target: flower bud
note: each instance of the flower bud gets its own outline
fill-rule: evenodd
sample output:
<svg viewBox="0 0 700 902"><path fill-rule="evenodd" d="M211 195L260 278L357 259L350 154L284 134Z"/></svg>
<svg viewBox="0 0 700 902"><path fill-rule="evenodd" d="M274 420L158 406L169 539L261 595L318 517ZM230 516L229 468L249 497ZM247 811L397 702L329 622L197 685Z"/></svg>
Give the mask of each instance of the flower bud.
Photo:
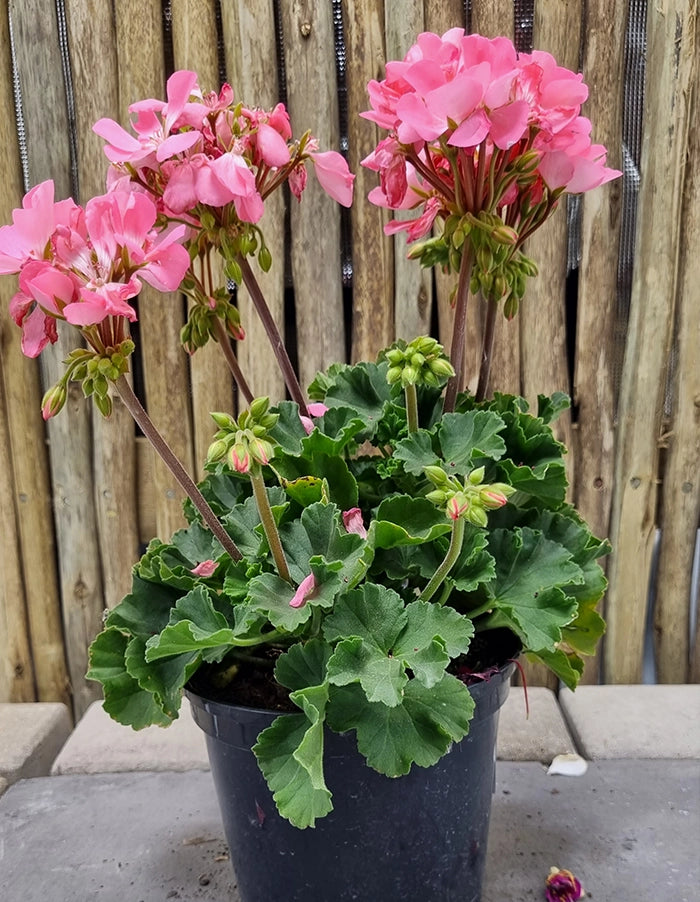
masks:
<svg viewBox="0 0 700 902"><path fill-rule="evenodd" d="M447 492L437 489L436 489L426 494L426 499L437 506L441 506L446 503L448 496Z"/></svg>
<svg viewBox="0 0 700 902"><path fill-rule="evenodd" d="M261 397L253 400L249 406L250 415L253 420L257 422L268 410L270 402L268 397Z"/></svg>
<svg viewBox="0 0 700 902"><path fill-rule="evenodd" d="M462 493L457 492L447 501L446 510L447 516L454 521L465 515L468 517L471 512L469 499Z"/></svg>
<svg viewBox="0 0 700 902"><path fill-rule="evenodd" d="M448 475L440 466L435 465L424 466L423 471L431 483L437 487L443 486L446 487L449 485Z"/></svg>
<svg viewBox="0 0 700 902"><path fill-rule="evenodd" d="M466 513L465 515L467 520L474 525L482 528L487 526L488 520L485 511L480 507L476 505L472 505Z"/></svg>
<svg viewBox="0 0 700 902"><path fill-rule="evenodd" d="M514 245L518 239L518 232L513 228L504 224L501 224L491 231L491 238L499 244L508 245Z"/></svg>
<svg viewBox="0 0 700 902"><path fill-rule="evenodd" d="M231 447L229 454L229 463L233 469L240 473L249 473L251 463L247 445L242 442L237 442Z"/></svg>
<svg viewBox="0 0 700 902"><path fill-rule="evenodd" d="M48 390L43 397L41 410L43 419L47 420L58 414L65 404L67 396L66 390L64 384L58 383Z"/></svg>
<svg viewBox="0 0 700 902"><path fill-rule="evenodd" d="M482 489L479 493L480 500L484 507L489 510L495 510L503 506L507 503L507 498L503 493L496 491L491 487Z"/></svg>
<svg viewBox="0 0 700 902"><path fill-rule="evenodd" d="M215 463L223 459L227 452L228 448L228 444L224 439L219 439L210 444L207 454L207 463Z"/></svg>
<svg viewBox="0 0 700 902"><path fill-rule="evenodd" d="M455 375L454 369L448 359L444 357L439 357L432 359L429 363L429 367L432 373L439 377L450 377Z"/></svg>
<svg viewBox="0 0 700 902"><path fill-rule="evenodd" d="M236 426L234 419L228 414L220 412L211 412L210 415L218 427L222 429L232 429Z"/></svg>
<svg viewBox="0 0 700 902"><path fill-rule="evenodd" d="M469 483L473 486L481 484L483 480L485 473L485 468L482 466L471 471L468 478Z"/></svg>
<svg viewBox="0 0 700 902"><path fill-rule="evenodd" d="M271 443L262 439L254 438L249 443L250 454L256 462L262 465L267 465L274 454L274 449Z"/></svg>
<svg viewBox="0 0 700 902"><path fill-rule="evenodd" d="M267 272L270 270L272 263L272 256L266 245L262 245L258 254L258 262L263 272Z"/></svg>

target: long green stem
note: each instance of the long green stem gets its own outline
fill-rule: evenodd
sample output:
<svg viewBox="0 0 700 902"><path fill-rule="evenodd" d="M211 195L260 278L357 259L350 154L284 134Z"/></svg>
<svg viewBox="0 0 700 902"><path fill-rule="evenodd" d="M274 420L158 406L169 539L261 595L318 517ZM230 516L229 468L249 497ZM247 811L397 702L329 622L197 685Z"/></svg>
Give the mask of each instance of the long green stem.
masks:
<svg viewBox="0 0 700 902"><path fill-rule="evenodd" d="M487 311L479 375L477 389L475 397L476 401L481 401L485 398L488 388L495 332L495 324L498 307L498 302L489 298L487 306Z"/></svg>
<svg viewBox="0 0 700 902"><path fill-rule="evenodd" d="M267 494L263 478L260 472L251 472L249 473L259 514L279 576L284 580L291 583L291 578L279 535Z"/></svg>
<svg viewBox="0 0 700 902"><path fill-rule="evenodd" d="M456 562L461 551L464 538L465 528L465 521L461 517L454 521L450 544L445 558L436 570L421 594L418 600L425 601L429 601L441 585Z"/></svg>
<svg viewBox="0 0 700 902"><path fill-rule="evenodd" d="M455 408L456 397L464 382L464 366L467 306L473 261L470 243L465 243L461 259L450 354L450 359L456 374L448 380L445 397L444 412L453 412Z"/></svg>
<svg viewBox="0 0 700 902"><path fill-rule="evenodd" d="M409 433L417 432L418 427L418 417L417 394L416 385L412 383L404 387L407 418L407 427Z"/></svg>
<svg viewBox="0 0 700 902"><path fill-rule="evenodd" d="M230 340L223 323L219 317L214 317L214 326L218 343L221 348L227 363L238 388L248 404L252 402L254 396L248 384L238 363L236 356L233 351Z"/></svg>
<svg viewBox="0 0 700 902"><path fill-rule="evenodd" d="M196 485L170 447L156 427L139 401L125 377L121 376L114 383L117 391L128 411L158 454L201 515L203 520L231 558L236 561L242 558L240 551L227 533Z"/></svg>
<svg viewBox="0 0 700 902"><path fill-rule="evenodd" d="M266 302L262 291L248 262L244 256L239 253L237 261L241 269L244 283L263 325L283 375L286 384L292 398L299 406L301 415L308 415L305 398L293 368L277 326Z"/></svg>

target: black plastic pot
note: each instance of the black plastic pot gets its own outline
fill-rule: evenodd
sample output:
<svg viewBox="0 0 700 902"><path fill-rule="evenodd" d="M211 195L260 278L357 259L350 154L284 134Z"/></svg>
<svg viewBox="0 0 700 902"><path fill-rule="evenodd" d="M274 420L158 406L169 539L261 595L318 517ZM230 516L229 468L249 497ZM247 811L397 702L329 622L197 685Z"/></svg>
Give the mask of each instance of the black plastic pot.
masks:
<svg viewBox="0 0 700 902"><path fill-rule="evenodd" d="M188 691L195 721L204 730L228 844L242 902L452 902L480 902L492 794L495 780L495 749L499 710L507 696L514 664L507 665L488 680L470 688L477 706L468 737L458 743L432 768L413 767L409 775L393 780L370 769L356 749L355 734L337 735L327 730L324 755L326 782L333 795L334 810L313 828L299 830L279 816L251 749L259 733L273 721L277 713L223 704Z"/></svg>

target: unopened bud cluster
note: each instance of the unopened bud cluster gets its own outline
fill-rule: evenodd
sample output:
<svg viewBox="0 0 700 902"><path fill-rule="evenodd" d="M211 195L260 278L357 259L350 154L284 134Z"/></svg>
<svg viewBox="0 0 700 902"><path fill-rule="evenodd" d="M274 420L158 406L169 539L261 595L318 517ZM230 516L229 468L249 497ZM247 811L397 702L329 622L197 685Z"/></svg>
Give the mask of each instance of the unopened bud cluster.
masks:
<svg viewBox="0 0 700 902"><path fill-rule="evenodd" d="M269 462L274 457L274 441L267 432L277 423L278 415L269 412L270 403L268 398L258 398L253 401L248 409L242 412L237 421L230 415L217 412L210 414L219 428L208 451L207 462L211 464L225 461L231 468L240 473L248 473Z"/></svg>
<svg viewBox="0 0 700 902"><path fill-rule="evenodd" d="M224 288L216 290L210 298L199 298L196 292L189 293L196 299L190 310L187 323L181 328L180 339L183 346L188 353L193 354L198 348L205 346L212 336L216 341L215 322L217 318L221 320L228 335L235 340L243 340L246 336L241 324L239 311L231 301L227 290Z"/></svg>
<svg viewBox="0 0 700 902"><path fill-rule="evenodd" d="M56 415L63 407L67 398L67 386L69 381L81 382L84 396L92 398L99 411L105 416L110 416L112 409L112 402L109 393L109 385L129 371L128 357L134 352L134 343L128 338L115 347L106 349L102 353L82 348L73 350L65 360L66 370L62 378L46 392L42 400L42 416L46 420Z"/></svg>
<svg viewBox="0 0 700 902"><path fill-rule="evenodd" d="M483 484L485 472L483 466L472 470L461 484L455 476L450 476L438 465L424 467L424 473L435 488L426 494L426 498L444 510L448 518L455 521L461 518L478 527L487 527L487 511L497 509L505 505L516 489L504 483Z"/></svg>
<svg viewBox="0 0 700 902"><path fill-rule="evenodd" d="M454 375L454 369L444 353L442 345L433 338L422 336L415 339L408 344L401 339L384 352L385 359L389 362L390 366L386 377L389 384L401 383L402 387L424 384L433 387L441 387L448 378Z"/></svg>

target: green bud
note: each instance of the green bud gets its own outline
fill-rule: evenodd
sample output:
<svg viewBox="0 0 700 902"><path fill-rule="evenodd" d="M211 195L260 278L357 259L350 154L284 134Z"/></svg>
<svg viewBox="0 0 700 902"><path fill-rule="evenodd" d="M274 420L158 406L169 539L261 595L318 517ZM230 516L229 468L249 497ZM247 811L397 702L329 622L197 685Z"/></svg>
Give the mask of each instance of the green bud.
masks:
<svg viewBox="0 0 700 902"><path fill-rule="evenodd" d="M267 412L259 421L261 426L268 430L274 427L277 423L279 419L279 414L274 414Z"/></svg>
<svg viewBox="0 0 700 902"><path fill-rule="evenodd" d="M449 477L442 467L435 465L428 465L423 468L423 472L431 483L437 487L441 486L446 487L449 485Z"/></svg>
<svg viewBox="0 0 700 902"><path fill-rule="evenodd" d="M474 504L472 504L466 512L465 516L467 520L477 527L486 527L488 523L488 519L484 509Z"/></svg>
<svg viewBox="0 0 700 902"><path fill-rule="evenodd" d="M106 418L110 416L112 412L112 401L108 394L101 394L95 393L93 400L100 413Z"/></svg>
<svg viewBox="0 0 700 902"><path fill-rule="evenodd" d="M267 272L270 270L272 263L272 256L266 245L262 245L258 255L258 261L263 272Z"/></svg>
<svg viewBox="0 0 700 902"><path fill-rule="evenodd" d="M268 397L261 397L253 400L250 405L249 408L251 419L258 422L262 416L264 416L269 408L270 402Z"/></svg>
<svg viewBox="0 0 700 902"><path fill-rule="evenodd" d="M390 347L385 353L385 357L387 361L391 364L395 366L403 362L404 356L404 352L400 348L394 347Z"/></svg>
<svg viewBox="0 0 700 902"><path fill-rule="evenodd" d="M210 415L218 427L222 429L231 430L235 428L235 420L228 414L221 412L210 412Z"/></svg>
<svg viewBox="0 0 700 902"><path fill-rule="evenodd" d="M47 391L43 397L41 406L43 419L46 420L58 414L66 402L67 394L64 384L60 382Z"/></svg>
<svg viewBox="0 0 700 902"><path fill-rule="evenodd" d="M242 272L240 266L236 260L228 260L225 265L224 269L224 273L227 278L233 281L239 286L242 282Z"/></svg>
<svg viewBox="0 0 700 902"><path fill-rule="evenodd" d="M485 473L485 468L482 466L471 471L468 477L469 483L474 486L481 484L483 480Z"/></svg>
<svg viewBox="0 0 700 902"><path fill-rule="evenodd" d="M408 365L410 366L404 366L401 373L401 380L403 386L415 384L418 380L419 372L415 367Z"/></svg>
<svg viewBox="0 0 700 902"><path fill-rule="evenodd" d="M504 306L504 314L507 320L512 320L517 313L519 305L518 299L513 292L511 293L506 300Z"/></svg>
<svg viewBox="0 0 700 902"><path fill-rule="evenodd" d="M466 236L464 230L460 227L453 232L452 238L452 245L456 250L460 249L466 240Z"/></svg>
<svg viewBox="0 0 700 902"><path fill-rule="evenodd" d="M425 495L426 499L438 506L444 505L448 498L448 494L441 490L437 489L430 492Z"/></svg>
<svg viewBox="0 0 700 902"><path fill-rule="evenodd" d="M502 223L495 227L491 233L491 238L499 244L508 245L514 245L518 239L518 234L515 229Z"/></svg>
<svg viewBox="0 0 700 902"><path fill-rule="evenodd" d="M200 220L202 227L208 231L214 229L216 222L214 215L208 210L203 210L200 216Z"/></svg>
<svg viewBox="0 0 700 902"><path fill-rule="evenodd" d="M386 376L387 381L390 385L394 384L401 379L402 372L402 368L398 366L395 366L388 369Z"/></svg>
<svg viewBox="0 0 700 902"><path fill-rule="evenodd" d="M207 462L214 463L223 459L228 450L228 444L224 439L219 439L210 444L207 454Z"/></svg>
<svg viewBox="0 0 700 902"><path fill-rule="evenodd" d="M429 362L430 371L436 376L441 377L450 377L455 375L454 369L448 359L444 357L437 357Z"/></svg>

